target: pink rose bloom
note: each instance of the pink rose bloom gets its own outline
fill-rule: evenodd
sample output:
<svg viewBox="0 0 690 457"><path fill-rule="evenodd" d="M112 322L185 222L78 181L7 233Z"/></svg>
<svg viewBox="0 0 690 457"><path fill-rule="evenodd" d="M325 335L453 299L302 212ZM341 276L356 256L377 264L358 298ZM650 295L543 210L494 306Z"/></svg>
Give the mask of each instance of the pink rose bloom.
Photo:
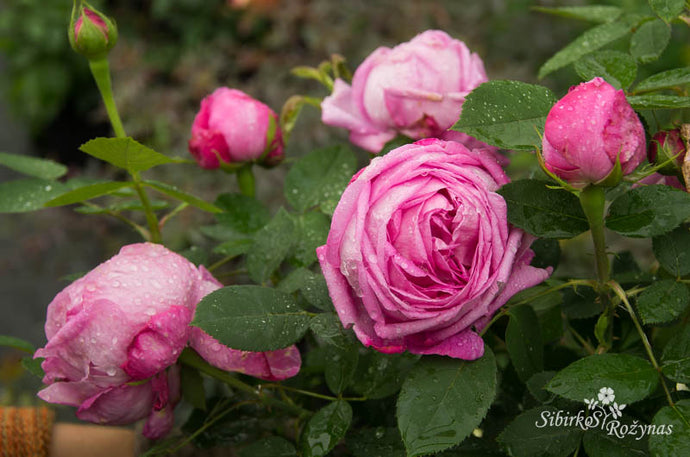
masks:
<svg viewBox="0 0 690 457"><path fill-rule="evenodd" d="M34 355L46 358L42 364L45 373L44 382L48 386L37 394L45 401L78 407L77 417L94 423L127 424L148 417L144 430L145 436L156 439L165 436L172 426L173 408L179 397L179 380L177 370L170 369L187 343L189 334L188 327L194 313L201 275L191 262L159 245L146 243L126 246L116 255L61 291L48 306L45 328L48 343Z"/></svg>
<svg viewBox="0 0 690 457"><path fill-rule="evenodd" d="M299 350L293 345L287 348L273 351L261 352L252 352L236 350L223 345L217 340L197 327L191 327L190 346L198 352L208 363L226 371L240 372L255 377L272 381L282 380L294 376L299 372L301 361ZM224 286L219 282L205 269L200 267L203 278L203 282L201 286L201 294L204 296Z"/></svg>
<svg viewBox="0 0 690 457"><path fill-rule="evenodd" d="M460 143L468 149L471 150L479 150L493 158L503 167L509 166L510 160L499 152L499 148L487 144L465 133L452 130L447 130L440 135L438 139Z"/></svg>
<svg viewBox="0 0 690 457"><path fill-rule="evenodd" d="M143 432L145 436L155 439L165 436L173 426L173 410L180 397L179 371L175 364L193 332L196 339L203 339L203 331L189 327L197 303L218 284L203 267L199 270L191 262L160 245L147 243L124 246L120 253L71 284L58 294L48 307L45 329L48 341L44 348L37 350L35 356L45 358L43 363L45 388L38 395L47 402L76 406L79 419L97 423L121 425L147 418ZM299 353L294 349L286 349L288 362L279 353L265 357L269 361L261 365L254 360L263 354L240 357L236 364L228 369L270 379L283 379L287 373L294 375L299 369ZM217 353L241 353L223 346L218 348ZM202 346L200 353L206 355Z"/></svg>
<svg viewBox="0 0 690 457"><path fill-rule="evenodd" d="M496 191L509 180L496 160L478 150L471 151L459 143L427 138L402 147L376 159L354 177L344 192L334 214L326 245L319 247L317 253L334 305L344 326L351 326L362 343L383 352L395 353L405 351L420 354L436 354L469 360L481 357L484 351L483 341L478 333L488 322L495 311L517 292L542 282L552 271L529 266L534 254L529 248L533 237L507 223L506 202Z"/></svg>
<svg viewBox="0 0 690 457"><path fill-rule="evenodd" d="M221 87L202 100L201 107L194 120L191 131L192 137L189 141L189 150L202 168L213 169L229 164L240 164L246 162L256 162L265 166L277 165L284 157L282 134L279 127L277 114L263 103L238 90Z"/></svg>
<svg viewBox="0 0 690 457"><path fill-rule="evenodd" d="M543 140L543 156L547 169L572 185L580 188L603 180L611 173L618 159L624 176L631 173L646 157L646 146L644 129L637 115L628 103L622 90L617 90L601 78L597 77L592 80L571 88L568 94L556 103L547 116Z"/></svg>
<svg viewBox="0 0 690 457"><path fill-rule="evenodd" d="M322 121L326 124L349 129L351 142L373 153L379 152L385 144L399 133L415 139L438 136L454 124L459 118L465 97L476 87L487 80L482 60L468 49L463 42L453 39L443 31L431 30L418 35L410 41L399 45L392 49L380 46L356 69L351 86L340 79L336 79L333 94L322 101Z"/></svg>

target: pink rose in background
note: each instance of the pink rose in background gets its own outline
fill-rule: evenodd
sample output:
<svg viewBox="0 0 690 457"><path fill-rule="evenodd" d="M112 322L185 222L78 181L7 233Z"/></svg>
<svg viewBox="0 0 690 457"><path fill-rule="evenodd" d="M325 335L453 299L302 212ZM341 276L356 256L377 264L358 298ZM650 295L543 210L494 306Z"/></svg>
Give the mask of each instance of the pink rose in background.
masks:
<svg viewBox="0 0 690 457"><path fill-rule="evenodd" d="M186 259L158 244L142 243L123 247L119 253L61 291L49 305L45 329L48 343L34 355L45 358L42 364L45 374L43 381L47 385L38 396L48 402L76 406L79 419L97 423L128 424L147 417L143 432L146 437L156 439L166 435L173 426L173 410L180 397L179 370L174 364L189 341L209 362L221 368L267 379L283 379L298 373L300 365L300 356L295 347L266 354L237 351L221 345L199 329L189 326L197 304L205 295L222 286L202 267L198 269ZM220 366L218 356L233 354L233 363Z"/></svg>
<svg viewBox="0 0 690 457"><path fill-rule="evenodd" d="M278 381L294 376L299 372L301 361L300 353L295 345L279 350L263 352L252 352L236 350L220 344L217 340L197 327L192 327L190 339L190 346L194 349L209 363L223 370L243 373L255 377L267 380ZM201 286L201 293L202 297L224 286L219 282L205 269L200 267L203 278Z"/></svg>
<svg viewBox="0 0 690 457"><path fill-rule="evenodd" d="M483 356L484 344L478 333L488 322L495 311L517 292L541 282L550 275L550 269L539 269L529 265L534 253L528 248L534 238L507 223L505 199L495 192L509 180L498 163L490 156L478 150L471 151L459 143L427 138L394 150L372 162L354 177L344 192L334 214L327 244L318 248L317 252L333 303L344 326L351 326L362 343L383 352L401 352L406 350L418 354L436 354L471 360Z"/></svg>
<svg viewBox="0 0 690 457"><path fill-rule="evenodd" d="M283 141L276 113L263 103L238 90L221 87L202 100L201 107L194 120L191 131L192 137L189 141L189 150L202 168L215 169L227 164L238 164L246 162L256 162L262 165L271 166L278 164L284 157Z"/></svg>
<svg viewBox="0 0 690 457"><path fill-rule="evenodd" d="M622 90L617 90L601 78L598 77L570 89L569 93L556 103L547 116L543 140L543 156L547 169L575 187L584 187L590 184L600 182L610 174L618 159L624 176L631 173L646 157L646 144L644 128L637 115L628 103Z"/></svg>
<svg viewBox="0 0 690 457"><path fill-rule="evenodd" d="M673 161L659 171L663 174L675 175L680 173L680 169L685 159L686 153L686 147L678 129L666 131L659 131L653 136L648 151L648 159L650 163L659 165L672 159Z"/></svg>
<svg viewBox="0 0 690 457"><path fill-rule="evenodd" d="M336 79L333 93L322 102L322 121L326 124L349 129L351 142L371 152L379 152L385 144L400 133L414 139L438 136L454 124L459 118L465 97L476 87L487 80L482 60L468 49L463 42L453 39L443 31L431 30L422 33L411 40L392 49L380 46L355 71L351 86L340 79Z"/></svg>
<svg viewBox="0 0 690 457"><path fill-rule="evenodd" d="M38 395L45 401L78 407L77 417L96 423L126 424L148 417L143 433L152 439L166 435L172 425L172 410L179 397L179 383L177 370L165 370L174 364L188 341L189 325L194 313L201 275L189 261L159 245L146 243L124 246L120 253L71 284L58 294L48 307L45 328L48 343L34 355L45 358L42 364L45 374L43 382L48 385Z"/></svg>

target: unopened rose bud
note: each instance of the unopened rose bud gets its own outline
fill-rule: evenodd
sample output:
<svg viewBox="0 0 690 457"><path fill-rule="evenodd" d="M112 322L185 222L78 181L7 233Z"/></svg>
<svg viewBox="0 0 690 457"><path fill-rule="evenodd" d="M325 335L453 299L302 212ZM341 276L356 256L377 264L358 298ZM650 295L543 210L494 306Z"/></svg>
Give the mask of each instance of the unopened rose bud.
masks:
<svg viewBox="0 0 690 457"><path fill-rule="evenodd" d="M104 58L115 45L117 41L118 35L117 28L114 21L85 3L83 3L78 7L73 8L72 18L68 33L71 46L78 53L90 60L95 60Z"/></svg>
<svg viewBox="0 0 690 457"><path fill-rule="evenodd" d="M686 149L683 141L681 138L679 130L672 130L668 131L659 131L653 136L648 153L648 158L650 163L659 165L666 163L664 167L658 170L660 174L669 175L678 175L685 156Z"/></svg>
<svg viewBox="0 0 690 457"><path fill-rule="evenodd" d="M202 168L210 169L234 167L247 162L254 162L264 166L272 166L278 164L284 157L283 140L276 113L263 103L238 90L223 87L216 89L213 93L202 100L201 107L194 120L191 133L192 137L189 141L189 150Z"/></svg>
<svg viewBox="0 0 690 457"><path fill-rule="evenodd" d="M546 168L560 178L572 185L580 188L596 183L614 184L623 175L630 174L645 158L646 145L644 128L638 117L626 99L622 90L618 90L599 77L571 88L568 94L556 103L547 116L543 140L543 156ZM615 165L620 162L620 169Z"/></svg>

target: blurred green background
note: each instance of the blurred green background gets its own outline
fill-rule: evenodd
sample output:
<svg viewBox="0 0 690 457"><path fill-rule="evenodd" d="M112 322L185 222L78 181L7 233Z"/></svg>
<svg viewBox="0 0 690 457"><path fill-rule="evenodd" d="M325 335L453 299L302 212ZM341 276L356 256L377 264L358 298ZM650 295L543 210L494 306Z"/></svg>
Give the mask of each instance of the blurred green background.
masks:
<svg viewBox="0 0 690 457"><path fill-rule="evenodd" d="M116 19L121 36L110 57L115 97L128 134L165 154L188 158L186 147L191 123L202 98L221 85L240 89L278 110L293 93L322 97L328 94L316 82L301 80L289 73L297 65L315 66L335 52L345 56L352 70L378 46L394 46L429 28L438 28L463 41L483 58L490 79L512 79L535 83L537 70L551 55L592 25L533 12L533 6L574 6L595 3L588 0L253 0L241 8L225 0L93 0L92 4ZM70 166L69 177L84 176L114 178L116 172L79 152L78 146L93 137L109 135L109 126L85 60L71 52L66 35L72 0L0 0L0 151L52 158ZM22 337L37 345L44 344L43 325L47 303L68 283L63 277L89 270L118 251L120 245L138 241L137 235L115 220L78 214L66 207L32 213L0 216L0 288L3 299L0 318L0 333ZM236 189L234 178L221 172L202 171L193 165L161 167L155 177L207 198ZM347 139L347 132L321 125L319 111L308 106L302 113L287 150L287 158L301 155L312 148ZM197 227L210 222L210 216L188 209L165 231L165 243L176 250L205 242ZM259 197L274 207L280 203L284 168L259 171ZM667 49L657 68L669 67L668 61L690 63L688 40L685 34ZM550 87L560 96L579 79L569 67L540 82ZM607 1L646 10L646 0ZM8 170L0 169L0 181L19 177ZM8 359L15 356L0 351L0 358ZM361 151L362 165L368 156Z"/></svg>

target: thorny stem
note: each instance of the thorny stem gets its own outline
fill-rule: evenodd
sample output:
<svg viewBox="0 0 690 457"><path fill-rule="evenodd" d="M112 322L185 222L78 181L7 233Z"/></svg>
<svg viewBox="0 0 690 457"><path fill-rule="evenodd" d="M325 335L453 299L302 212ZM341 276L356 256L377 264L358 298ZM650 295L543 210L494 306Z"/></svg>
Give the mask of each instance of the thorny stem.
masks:
<svg viewBox="0 0 690 457"><path fill-rule="evenodd" d="M89 67L98 88L115 135L118 138L126 138L127 136L124 129L114 100L111 81L109 65L107 58L101 59L89 60ZM149 200L143 188L142 181L138 173L131 173L135 189L142 203L145 213L150 237L144 237L148 240L157 243L161 243L161 236L157 218Z"/></svg>
<svg viewBox="0 0 690 457"><path fill-rule="evenodd" d="M618 283L614 281L610 281L608 285L621 300L624 304L634 324L644 346L649 359L658 374L661 384L665 392L668 402L671 407L674 407L674 403L669 390L666 384L660 367L655 357L650 343L644 330L640 324L634 311L628 300L625 292Z"/></svg>
<svg viewBox="0 0 690 457"><path fill-rule="evenodd" d="M608 326L606 332L606 341L610 348L613 337L613 316L615 308L610 302L607 288L607 284L609 280L609 262L606 250L606 245L604 223L604 219L605 199L604 188L596 185L591 185L583 189L580 195L580 203L589 223L594 249L597 274L597 291L601 302L608 317Z"/></svg>

